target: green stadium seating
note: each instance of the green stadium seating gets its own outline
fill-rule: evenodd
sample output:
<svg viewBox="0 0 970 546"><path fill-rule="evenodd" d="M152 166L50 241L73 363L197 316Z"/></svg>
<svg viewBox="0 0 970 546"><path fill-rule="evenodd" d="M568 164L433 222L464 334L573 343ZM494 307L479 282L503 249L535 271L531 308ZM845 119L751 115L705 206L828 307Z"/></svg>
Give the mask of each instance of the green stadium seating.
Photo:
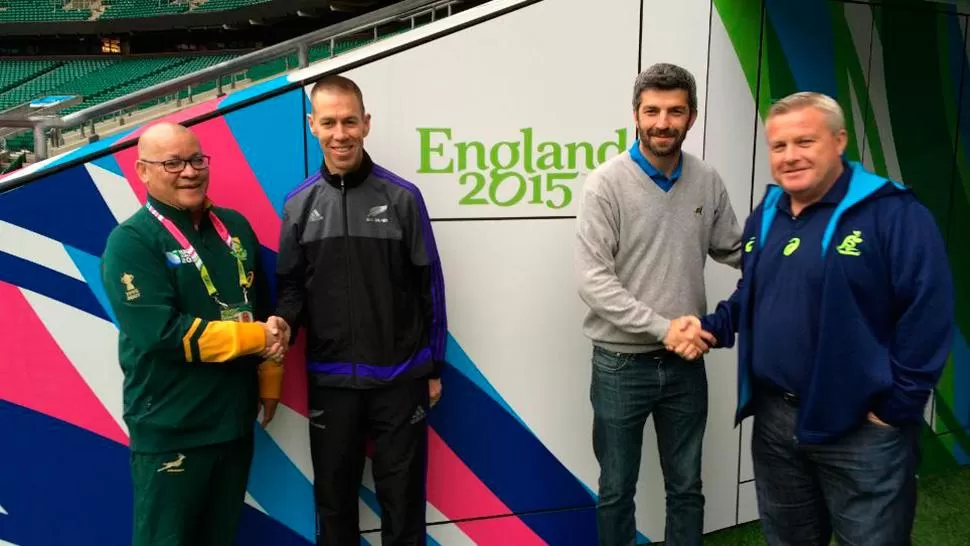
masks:
<svg viewBox="0 0 970 546"><path fill-rule="evenodd" d="M178 63L142 78L124 84L113 88L101 94L96 97L97 102L102 102L131 93L135 91L173 79L180 76L198 71L202 69L225 61L234 57L235 55L209 55L205 56L189 57L183 58L184 62ZM209 88L215 88L214 80ZM161 102L161 98L153 103ZM144 108L152 104L145 104Z"/></svg>
<svg viewBox="0 0 970 546"><path fill-rule="evenodd" d="M83 109L202 69L237 57L237 52L213 55L150 57L120 57L101 59L4 61L0 71L0 110L19 105L39 97L52 94L75 94L83 97L82 103L58 112L62 115ZM245 75L223 76L223 83L228 87L232 77L257 81L297 68L297 54L291 54L247 69ZM337 55L372 42L371 36L336 40L332 54ZM8 150L33 149L33 136L29 131L6 139ZM329 41L311 47L308 53L309 60L313 62L330 57L331 51ZM193 85L193 96L216 88L217 79ZM171 99L174 93L140 104L135 109L143 109ZM182 89L176 95L183 100L188 96L188 90ZM115 113L94 121L99 122L114 118ZM388 36L404 31L397 30L383 35Z"/></svg>
<svg viewBox="0 0 970 546"><path fill-rule="evenodd" d="M64 0L0 0L0 23L23 22L53 22L84 21L90 19L92 15L91 11L87 9L64 9Z"/></svg>
<svg viewBox="0 0 970 546"><path fill-rule="evenodd" d="M99 18L106 19L139 18L166 15L211 12L235 9L257 4L266 3L273 0L208 0L195 6L190 6L189 2L173 0L103 0L104 12ZM0 23L53 22L83 21L92 19L93 15L91 9L64 9L65 0L0 0Z"/></svg>
<svg viewBox="0 0 970 546"><path fill-rule="evenodd" d="M33 133L29 130L6 139L8 150L33 150Z"/></svg>
<svg viewBox="0 0 970 546"><path fill-rule="evenodd" d="M0 93L5 92L60 65L62 63L48 60L23 60L15 59L0 61Z"/></svg>
<svg viewBox="0 0 970 546"><path fill-rule="evenodd" d="M24 165L26 161L26 154L21 154L5 168L0 172L0 174L6 174L13 171L18 169Z"/></svg>
<svg viewBox="0 0 970 546"><path fill-rule="evenodd" d="M169 15L185 13L190 9L188 3L171 3L167 0L102 0L105 10L99 19L110 19L133 18L150 17L160 15Z"/></svg>
<svg viewBox="0 0 970 546"><path fill-rule="evenodd" d="M59 66L8 91L0 94L0 111L52 93L62 86L91 72L99 70L116 62L118 59L83 59L64 63Z"/></svg>
<svg viewBox="0 0 970 546"><path fill-rule="evenodd" d="M205 2L198 5L192 9L192 12L205 12L229 10L267 2L272 0L208 0Z"/></svg>
<svg viewBox="0 0 970 546"><path fill-rule="evenodd" d="M276 59L257 65L250 67L247 71L247 77L251 80L256 81L264 79L274 75L282 73L289 69L293 69L298 66L298 62L296 54L290 54L290 55Z"/></svg>
<svg viewBox="0 0 970 546"><path fill-rule="evenodd" d="M148 17L158 15L221 11L240 8L246 6L268 2L273 0L210 0L192 7L186 2L179 2L173 3L169 0L103 0L106 9L101 19L110 19Z"/></svg>
<svg viewBox="0 0 970 546"><path fill-rule="evenodd" d="M167 57L163 58L137 58L123 59L100 70L88 74L65 84L57 89L57 94L74 94L82 96L84 100L79 104L64 110L61 114L68 114L86 108L104 101L103 96L111 90L129 83L142 81L152 74L187 61L186 57Z"/></svg>

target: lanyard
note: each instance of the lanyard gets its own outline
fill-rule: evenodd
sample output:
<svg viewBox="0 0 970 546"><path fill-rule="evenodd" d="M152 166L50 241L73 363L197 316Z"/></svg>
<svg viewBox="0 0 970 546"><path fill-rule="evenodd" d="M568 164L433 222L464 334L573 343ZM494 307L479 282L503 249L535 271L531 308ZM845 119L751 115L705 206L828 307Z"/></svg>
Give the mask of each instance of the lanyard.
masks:
<svg viewBox="0 0 970 546"><path fill-rule="evenodd" d="M217 291L202 260L194 248L185 236L171 220L165 217L147 201L146 207L181 246L188 257L189 256L199 272L203 283L209 295L222 307L229 307L219 299ZM232 238L228 230L211 209L209 215L210 220L219 237L224 242L236 259L239 278L239 284L242 289L244 298L248 304L248 295L247 288L250 286L240 254L241 249L237 250L234 246Z"/></svg>

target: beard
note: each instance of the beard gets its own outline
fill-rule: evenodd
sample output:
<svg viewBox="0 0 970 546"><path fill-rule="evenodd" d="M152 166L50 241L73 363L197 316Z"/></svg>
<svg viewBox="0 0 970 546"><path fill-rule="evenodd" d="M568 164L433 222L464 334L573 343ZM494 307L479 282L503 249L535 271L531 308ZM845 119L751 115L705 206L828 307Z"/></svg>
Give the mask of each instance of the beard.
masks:
<svg viewBox="0 0 970 546"><path fill-rule="evenodd" d="M641 143L656 157L663 157L673 155L679 152L686 137L686 132L681 132L672 128L662 130L656 129L645 129L638 127L637 131ZM661 145L655 142L651 137L668 137L673 139L669 144Z"/></svg>

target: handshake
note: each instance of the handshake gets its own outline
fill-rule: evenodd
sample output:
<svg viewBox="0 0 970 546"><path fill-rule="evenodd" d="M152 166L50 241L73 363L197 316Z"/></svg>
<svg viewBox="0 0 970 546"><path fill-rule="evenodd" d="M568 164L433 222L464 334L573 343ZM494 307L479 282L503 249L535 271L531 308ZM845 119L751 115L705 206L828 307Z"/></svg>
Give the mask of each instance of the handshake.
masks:
<svg viewBox="0 0 970 546"><path fill-rule="evenodd" d="M711 333L703 330L699 318L692 316L685 316L672 320L663 341L667 350L675 352L682 358L689 360L696 360L716 345L717 341Z"/></svg>
<svg viewBox="0 0 970 546"><path fill-rule="evenodd" d="M261 358L265 360L273 360L280 363L284 358L289 345L291 334L290 328L286 321L277 316L272 316L264 323L259 323L264 327L266 341L263 350L259 353Z"/></svg>

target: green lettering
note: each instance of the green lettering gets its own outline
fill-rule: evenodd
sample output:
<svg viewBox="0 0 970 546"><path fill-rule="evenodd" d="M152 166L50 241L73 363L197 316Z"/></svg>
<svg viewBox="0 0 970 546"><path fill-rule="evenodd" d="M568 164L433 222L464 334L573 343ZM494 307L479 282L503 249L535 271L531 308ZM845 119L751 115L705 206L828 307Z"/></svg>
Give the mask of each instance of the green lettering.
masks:
<svg viewBox="0 0 970 546"><path fill-rule="evenodd" d="M564 168L562 161L561 147L556 143L552 142L544 142L539 144L537 149L540 155L537 159L537 167L541 170L563 170ZM543 153L544 148L549 150Z"/></svg>
<svg viewBox="0 0 970 546"><path fill-rule="evenodd" d="M581 147L584 151L586 168L591 169L595 168L594 161L594 152L592 144L585 142L580 142L576 143L570 143L566 145L568 156L568 170L578 170L577 153Z"/></svg>
<svg viewBox="0 0 970 546"><path fill-rule="evenodd" d="M533 149L532 145L533 141L533 128L525 128L520 131L523 136L523 167L526 173L531 173L535 172L533 165Z"/></svg>
<svg viewBox="0 0 970 546"><path fill-rule="evenodd" d="M600 145L597 152L597 157L598 163L602 163L614 155L621 153L627 149L627 128L615 130L618 137L617 142L608 141ZM609 156L607 154L610 148L615 148L616 152Z"/></svg>
<svg viewBox="0 0 970 546"><path fill-rule="evenodd" d="M458 160L458 168L459 172L465 171L468 167L468 149L476 149L476 168L479 170L486 170L485 157L485 146L480 142L460 142L455 144L459 155Z"/></svg>
<svg viewBox="0 0 970 546"><path fill-rule="evenodd" d="M431 137L432 133L442 133L449 142L452 134L451 129L441 128L418 128L417 130L420 136L420 148L421 152L420 165L417 173L453 173L453 161L449 160L446 166L441 168L433 168L431 164L432 156L433 152L442 158L444 155L444 145L440 143L435 146L431 146Z"/></svg>
<svg viewBox="0 0 970 546"><path fill-rule="evenodd" d="M505 141L498 143L490 149L490 155L491 165L495 168L493 172L510 168L516 165L520 161L519 142ZM508 159L503 162L503 147L509 150Z"/></svg>

